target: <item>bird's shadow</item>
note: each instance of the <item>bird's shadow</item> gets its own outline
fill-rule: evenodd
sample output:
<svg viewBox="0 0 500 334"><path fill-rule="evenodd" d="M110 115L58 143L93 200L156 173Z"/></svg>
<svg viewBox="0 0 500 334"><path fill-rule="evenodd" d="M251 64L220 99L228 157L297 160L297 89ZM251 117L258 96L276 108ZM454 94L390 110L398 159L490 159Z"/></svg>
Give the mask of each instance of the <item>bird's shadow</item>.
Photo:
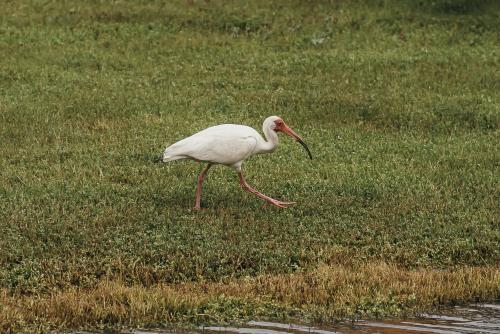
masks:
<svg viewBox="0 0 500 334"><path fill-rule="evenodd" d="M177 210L192 209L194 206L194 190L190 193L188 193L179 189L180 190L169 191L165 191L151 194L149 201L153 203L154 207L160 210L166 207Z"/></svg>
<svg viewBox="0 0 500 334"><path fill-rule="evenodd" d="M257 199L255 199L250 196L245 196L245 192L237 193L232 192L226 193L218 191L215 186L204 186L201 204L202 212L208 212L215 213L221 210L226 211L241 211L243 205L249 209L254 210L260 209L264 203ZM149 201L160 211L166 207L171 209L189 212L198 212L193 210L195 203L196 186L193 181L192 186L168 189L152 193L150 195Z"/></svg>
<svg viewBox="0 0 500 334"><path fill-rule="evenodd" d="M169 174L175 175L183 183L171 184L167 183L153 187L148 194L144 194L144 200L150 201L156 209L160 211L166 207L170 209L191 212L198 212L193 210L195 202L196 184L198 173L206 164L192 165L192 162L184 161L190 165L184 166L183 161L178 162L174 164L163 163L161 154L150 152L145 153L138 153L131 155L135 160L145 165L156 165L160 167L168 169ZM240 212L243 204L249 209L254 210L261 210L264 203L257 199L247 195L237 183L233 183L234 176L212 169L203 185L202 199L201 204L203 211L217 212L221 210L236 211ZM188 173L192 179L190 180L184 180ZM229 185L233 184L234 188Z"/></svg>

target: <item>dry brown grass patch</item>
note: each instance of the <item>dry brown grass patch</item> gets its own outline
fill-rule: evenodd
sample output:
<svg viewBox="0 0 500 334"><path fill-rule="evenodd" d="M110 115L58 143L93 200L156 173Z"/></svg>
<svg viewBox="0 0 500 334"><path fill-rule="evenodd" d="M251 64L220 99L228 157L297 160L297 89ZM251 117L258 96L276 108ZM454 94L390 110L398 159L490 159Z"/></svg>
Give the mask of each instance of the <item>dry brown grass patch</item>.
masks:
<svg viewBox="0 0 500 334"><path fill-rule="evenodd" d="M440 305L492 300L500 297L500 267L462 267L446 270L421 269L409 271L387 263L364 264L356 268L339 265L333 266L323 265L312 271L285 275L264 275L254 278L240 279L222 283L207 282L187 283L179 285L127 286L119 281L104 281L92 289L71 288L48 295L33 296L11 295L4 289L0 294L0 332L16 332L25 328L40 330L47 328L74 328L160 326L216 321L236 321L248 317L259 317L282 315L289 316L312 317L325 320L337 317L392 315L426 309Z"/></svg>

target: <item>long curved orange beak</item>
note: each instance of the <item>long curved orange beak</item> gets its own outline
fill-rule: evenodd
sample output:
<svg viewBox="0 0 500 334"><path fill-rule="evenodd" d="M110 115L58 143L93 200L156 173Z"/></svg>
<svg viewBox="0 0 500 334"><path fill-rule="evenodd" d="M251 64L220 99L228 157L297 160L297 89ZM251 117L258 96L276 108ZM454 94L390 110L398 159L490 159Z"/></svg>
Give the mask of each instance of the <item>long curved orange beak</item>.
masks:
<svg viewBox="0 0 500 334"><path fill-rule="evenodd" d="M283 122L281 126L277 128L276 127L276 131L280 131L290 136L300 143L305 149L307 152L311 160L312 160L312 155L308 147L300 136L291 129L287 124Z"/></svg>

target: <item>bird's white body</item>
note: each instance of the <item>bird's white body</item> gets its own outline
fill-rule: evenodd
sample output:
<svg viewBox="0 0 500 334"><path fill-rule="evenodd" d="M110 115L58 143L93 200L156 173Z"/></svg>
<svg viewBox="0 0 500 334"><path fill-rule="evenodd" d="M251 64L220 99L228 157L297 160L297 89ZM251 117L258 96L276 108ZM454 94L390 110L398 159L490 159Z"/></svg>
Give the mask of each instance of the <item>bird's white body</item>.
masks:
<svg viewBox="0 0 500 334"><path fill-rule="evenodd" d="M214 164L220 164L233 167L238 173L241 185L244 190L256 195L269 203L278 207L284 208L295 203L278 201L263 194L252 188L246 181L241 170L242 161L255 154L269 153L275 150L279 142L277 132L284 132L299 141L307 151L312 160L312 157L306 145L298 135L286 125L282 119L276 116L270 116L263 122L263 130L266 140L254 129L245 125L226 124L210 127L168 146L163 153L163 162L167 162L182 159L190 159L208 163L199 176L197 185L195 207L196 211L201 209L201 195L202 183L209 168Z"/></svg>
<svg viewBox="0 0 500 334"><path fill-rule="evenodd" d="M232 124L224 124L210 127L177 142L166 148L163 155L163 161L165 162L183 159L191 159L206 162L213 164L220 164L232 167L239 171L244 160L255 154L268 153L274 151L278 143L278 137L275 132L270 129L271 124L264 123L264 131L269 141L265 141L263 137L255 130L248 126ZM267 124L269 129L265 129Z"/></svg>

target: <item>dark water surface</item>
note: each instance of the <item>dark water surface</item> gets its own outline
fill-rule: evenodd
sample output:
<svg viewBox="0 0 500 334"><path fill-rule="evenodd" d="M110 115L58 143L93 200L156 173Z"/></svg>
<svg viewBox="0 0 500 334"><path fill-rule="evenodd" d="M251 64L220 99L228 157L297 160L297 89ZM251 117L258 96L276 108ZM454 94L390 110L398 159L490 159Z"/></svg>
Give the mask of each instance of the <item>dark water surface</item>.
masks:
<svg viewBox="0 0 500 334"><path fill-rule="evenodd" d="M417 318L396 320L341 322L333 324L309 325L268 321L250 321L240 326L204 326L192 331L184 331L185 333L204 334L300 334L308 333L317 334L330 334L379 333L385 334L406 333L438 333L443 334L466 333L489 333L500 334L500 303L493 304L475 304L464 307L456 307L434 314L420 314ZM145 334L156 334L173 333L173 331L157 330L136 330L122 333ZM80 334L91 332L76 332Z"/></svg>

